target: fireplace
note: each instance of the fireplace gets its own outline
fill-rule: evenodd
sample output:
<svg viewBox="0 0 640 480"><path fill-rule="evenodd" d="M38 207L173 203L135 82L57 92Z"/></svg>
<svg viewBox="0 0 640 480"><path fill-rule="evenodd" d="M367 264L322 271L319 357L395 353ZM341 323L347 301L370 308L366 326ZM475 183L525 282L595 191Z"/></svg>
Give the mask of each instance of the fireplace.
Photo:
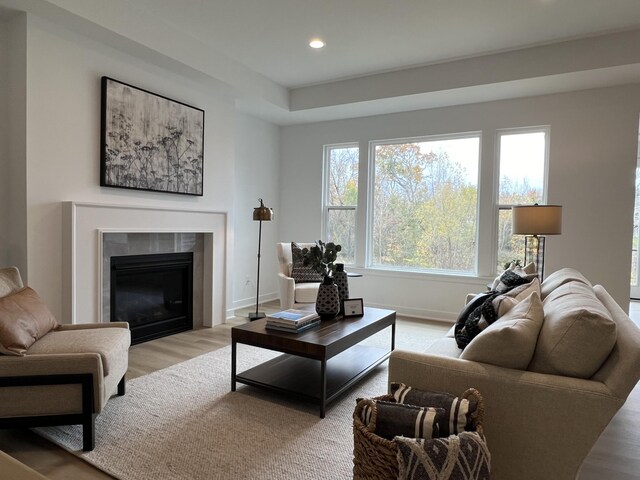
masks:
<svg viewBox="0 0 640 480"><path fill-rule="evenodd" d="M192 329L193 325L193 252L173 253L113 256L110 260L110 321L124 321L129 323L133 343L138 343Z"/></svg>

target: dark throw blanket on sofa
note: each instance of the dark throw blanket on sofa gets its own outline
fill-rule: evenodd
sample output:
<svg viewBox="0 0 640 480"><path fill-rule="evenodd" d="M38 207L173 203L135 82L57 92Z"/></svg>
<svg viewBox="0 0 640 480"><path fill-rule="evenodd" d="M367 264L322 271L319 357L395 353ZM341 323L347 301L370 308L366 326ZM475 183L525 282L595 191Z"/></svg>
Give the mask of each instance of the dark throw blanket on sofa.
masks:
<svg viewBox="0 0 640 480"><path fill-rule="evenodd" d="M493 306L493 301L497 296L505 294L516 287L530 282L531 279L517 274L508 270L501 275L499 285L493 290L477 294L465 307L459 315L454 328L455 338L457 345L460 349L464 349L480 332L497 320L498 315Z"/></svg>

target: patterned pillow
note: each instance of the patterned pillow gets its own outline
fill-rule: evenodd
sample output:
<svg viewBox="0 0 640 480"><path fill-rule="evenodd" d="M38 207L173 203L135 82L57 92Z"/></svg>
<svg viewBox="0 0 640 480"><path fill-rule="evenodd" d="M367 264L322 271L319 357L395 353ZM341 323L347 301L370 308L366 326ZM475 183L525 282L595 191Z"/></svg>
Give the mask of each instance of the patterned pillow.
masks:
<svg viewBox="0 0 640 480"><path fill-rule="evenodd" d="M398 449L399 480L429 480L443 478L461 480L488 480L490 476L490 454L484 437L476 432L463 432L458 435L452 435L447 438L421 439L398 437L394 439Z"/></svg>
<svg viewBox="0 0 640 480"><path fill-rule="evenodd" d="M458 317L454 330L457 347L463 349L479 334L534 291L540 294L540 283L537 277L528 280L512 271L507 271L500 278L500 285L497 289L476 296L467 304Z"/></svg>
<svg viewBox="0 0 640 480"><path fill-rule="evenodd" d="M363 405L361 412L361 419L367 430L391 441L396 436L410 436L416 438L435 438L440 436L440 425L446 423L445 410L441 408L423 407L369 399L362 399Z"/></svg>
<svg viewBox="0 0 640 480"><path fill-rule="evenodd" d="M535 278L537 278L537 274L535 271L531 272L530 264L524 267L518 266L512 263L511 265L496 278L492 284L491 289L493 291L503 292L504 291L511 287L531 282Z"/></svg>
<svg viewBox="0 0 640 480"><path fill-rule="evenodd" d="M474 389L467 389L460 398L448 393L427 391L416 389L401 383L391 382L390 391L397 403L408 404L426 407L426 406L444 409L444 414L447 421L440 427L440 436L446 436L467 430L475 430L480 417L482 398L478 391Z"/></svg>
<svg viewBox="0 0 640 480"><path fill-rule="evenodd" d="M323 278L321 274L317 272L310 266L305 266L301 248L298 246L296 242L291 242L292 258L293 262L291 272L291 276L296 283L322 282Z"/></svg>

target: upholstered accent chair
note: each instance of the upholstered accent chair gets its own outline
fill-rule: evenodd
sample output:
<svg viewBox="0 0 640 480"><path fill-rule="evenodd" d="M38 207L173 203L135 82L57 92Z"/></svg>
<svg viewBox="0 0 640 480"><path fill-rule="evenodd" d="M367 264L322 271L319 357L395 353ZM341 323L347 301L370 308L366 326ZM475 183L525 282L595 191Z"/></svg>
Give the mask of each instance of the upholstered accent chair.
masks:
<svg viewBox="0 0 640 480"><path fill-rule="evenodd" d="M292 308L297 304L304 304L315 303L320 282L297 282L292 276L293 262L291 242L286 243L276 243L279 266L278 278L280 298L280 305L282 310ZM309 248L315 245L315 243L296 243L301 248Z"/></svg>
<svg viewBox="0 0 640 480"><path fill-rule="evenodd" d="M116 394L125 395L125 376L128 366L128 351L131 339L128 323L122 322L63 325L58 324L34 291L24 286L17 267L0 268L0 428L13 428L76 424L81 424L83 428L83 450L90 451L95 447L95 416L101 412L109 398ZM44 315L52 328L29 327L30 323ZM21 336L28 341L25 346L14 340Z"/></svg>

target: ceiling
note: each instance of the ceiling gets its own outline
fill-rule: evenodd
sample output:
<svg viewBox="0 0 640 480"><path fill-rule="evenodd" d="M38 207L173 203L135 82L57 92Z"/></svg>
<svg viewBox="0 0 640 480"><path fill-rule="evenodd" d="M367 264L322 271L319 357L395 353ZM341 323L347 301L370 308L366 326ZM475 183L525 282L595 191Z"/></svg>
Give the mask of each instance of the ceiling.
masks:
<svg viewBox="0 0 640 480"><path fill-rule="evenodd" d="M431 108L640 82L640 0L193 0L0 0L0 20L23 10L137 57L230 94L241 111L284 125ZM321 37L327 44L323 50L312 50L307 44L312 37Z"/></svg>
<svg viewBox="0 0 640 480"><path fill-rule="evenodd" d="M640 0L312 0L126 0L129 4L164 22L283 86L290 88L368 74L525 47L632 28L640 26ZM317 36L323 38L327 45L320 52L307 46L310 39Z"/></svg>

